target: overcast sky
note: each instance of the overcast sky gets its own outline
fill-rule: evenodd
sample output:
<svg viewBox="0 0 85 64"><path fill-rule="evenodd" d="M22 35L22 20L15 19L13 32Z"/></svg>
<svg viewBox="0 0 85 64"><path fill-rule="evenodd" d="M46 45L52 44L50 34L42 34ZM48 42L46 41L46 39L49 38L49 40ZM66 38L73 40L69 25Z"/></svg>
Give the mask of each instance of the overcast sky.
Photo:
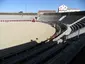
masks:
<svg viewBox="0 0 85 64"><path fill-rule="evenodd" d="M79 8L81 10L85 10L85 6L84 3L85 5L85 0L0 0L0 12L17 12L21 11L28 12L38 12L40 10L56 10L57 11L59 6L63 4L64 4L69 7L72 8Z"/></svg>

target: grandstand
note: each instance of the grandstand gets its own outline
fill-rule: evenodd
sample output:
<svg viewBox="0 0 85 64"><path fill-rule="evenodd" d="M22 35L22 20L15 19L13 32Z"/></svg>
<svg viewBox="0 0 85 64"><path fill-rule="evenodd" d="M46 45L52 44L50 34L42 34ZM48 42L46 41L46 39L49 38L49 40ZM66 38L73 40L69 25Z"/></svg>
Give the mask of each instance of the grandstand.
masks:
<svg viewBox="0 0 85 64"><path fill-rule="evenodd" d="M83 58L79 57L79 54L82 55L81 51L85 48L85 42L84 44L85 38L85 11L81 11L79 12L75 12L55 13L51 14L53 13L46 13L42 15L39 16L38 21L44 23L46 23L50 25L56 29L56 33L50 38L47 40L43 41L39 43L35 42L37 41L28 42L24 44L8 48L1 50L0 51L0 64L73 64L77 62L79 62L79 58L81 59ZM84 54L84 49L83 51L83 56ZM85 55L84 58L85 60Z"/></svg>

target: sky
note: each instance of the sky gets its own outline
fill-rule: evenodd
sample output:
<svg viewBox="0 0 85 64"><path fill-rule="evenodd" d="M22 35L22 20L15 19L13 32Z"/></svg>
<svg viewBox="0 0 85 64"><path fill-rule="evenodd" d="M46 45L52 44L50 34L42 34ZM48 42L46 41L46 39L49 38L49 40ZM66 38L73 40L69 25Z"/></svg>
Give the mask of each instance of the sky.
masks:
<svg viewBox="0 0 85 64"><path fill-rule="evenodd" d="M0 0L0 12L17 12L21 11L26 12L38 12L40 10L56 10L57 11L59 6L63 4L71 8L77 8L83 11L84 9L85 11L85 0Z"/></svg>

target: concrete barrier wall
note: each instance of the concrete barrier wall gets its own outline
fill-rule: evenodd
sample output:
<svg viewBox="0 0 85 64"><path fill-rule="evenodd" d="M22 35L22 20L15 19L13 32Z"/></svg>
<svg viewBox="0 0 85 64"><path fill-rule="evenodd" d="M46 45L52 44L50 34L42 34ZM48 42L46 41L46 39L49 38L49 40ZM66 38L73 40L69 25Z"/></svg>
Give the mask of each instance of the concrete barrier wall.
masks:
<svg viewBox="0 0 85 64"><path fill-rule="evenodd" d="M74 38L72 37L78 36L79 33L79 35L85 33L85 27L81 29L76 31L76 32L73 33L67 36L67 39Z"/></svg>

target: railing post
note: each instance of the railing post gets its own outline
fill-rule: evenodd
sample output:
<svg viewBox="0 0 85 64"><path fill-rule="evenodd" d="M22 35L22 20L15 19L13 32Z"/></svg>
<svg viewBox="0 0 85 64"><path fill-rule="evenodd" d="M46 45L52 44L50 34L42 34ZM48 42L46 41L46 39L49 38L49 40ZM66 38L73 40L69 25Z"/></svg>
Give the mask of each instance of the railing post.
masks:
<svg viewBox="0 0 85 64"><path fill-rule="evenodd" d="M80 32L80 28L78 31L78 37L79 39Z"/></svg>

